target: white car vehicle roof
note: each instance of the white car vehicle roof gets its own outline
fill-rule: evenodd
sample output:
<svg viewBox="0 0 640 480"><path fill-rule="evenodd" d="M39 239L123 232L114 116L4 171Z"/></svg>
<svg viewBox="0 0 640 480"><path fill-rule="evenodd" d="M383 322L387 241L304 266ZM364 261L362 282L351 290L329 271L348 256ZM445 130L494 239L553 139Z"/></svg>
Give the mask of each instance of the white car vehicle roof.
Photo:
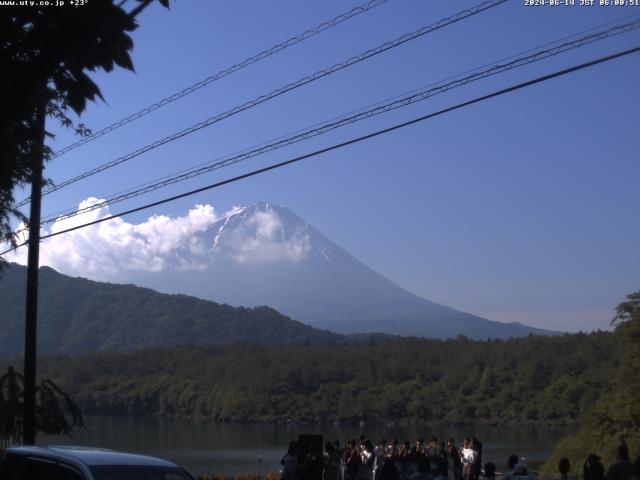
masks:
<svg viewBox="0 0 640 480"><path fill-rule="evenodd" d="M113 451L113 450L89 447L67 446L20 446L7 449L8 454L12 453L17 454L44 458L63 459L73 463L80 462L87 466L104 465L124 465L176 467L177 465L169 461L153 457L143 455Z"/></svg>
<svg viewBox="0 0 640 480"><path fill-rule="evenodd" d="M99 478L131 478L140 474L153 474L152 478L177 479L185 480L195 478L192 474L182 467L172 462L158 458L149 456L115 451L101 448L73 446L17 446L9 448L5 451L0 463L0 477L5 468L10 472L11 478L20 479L33 479L35 474L39 480L43 474L53 478L46 480L55 480L56 475L66 479L70 474L74 478L88 480Z"/></svg>

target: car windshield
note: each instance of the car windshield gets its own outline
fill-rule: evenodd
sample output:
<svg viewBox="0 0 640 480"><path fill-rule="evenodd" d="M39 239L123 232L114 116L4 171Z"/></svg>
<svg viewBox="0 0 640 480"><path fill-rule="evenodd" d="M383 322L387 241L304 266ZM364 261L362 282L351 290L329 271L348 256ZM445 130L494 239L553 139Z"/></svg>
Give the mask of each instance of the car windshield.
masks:
<svg viewBox="0 0 640 480"><path fill-rule="evenodd" d="M177 467L139 466L102 465L100 466L92 466L90 469L95 480L194 480L185 471Z"/></svg>

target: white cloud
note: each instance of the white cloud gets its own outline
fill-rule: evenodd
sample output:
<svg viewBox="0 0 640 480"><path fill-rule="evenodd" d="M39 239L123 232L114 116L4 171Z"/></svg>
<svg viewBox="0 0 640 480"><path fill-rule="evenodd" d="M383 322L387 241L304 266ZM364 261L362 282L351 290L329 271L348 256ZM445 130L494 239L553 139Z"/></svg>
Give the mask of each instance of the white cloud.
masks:
<svg viewBox="0 0 640 480"><path fill-rule="evenodd" d="M83 276L99 280L121 280L136 272L164 272L174 270L205 270L210 266L210 249L214 239L207 240L195 235L206 230L219 220L241 214L245 209L237 207L222 215L217 215L212 205L196 205L187 215L174 218L164 215L153 215L140 224L132 224L117 216L97 224L43 240L40 252L40 264L49 266L66 274ZM287 237L282 220L274 210L257 210L232 228L224 231L224 248L229 257L240 263L256 263L276 261L299 261L307 257L310 250L310 240L305 230L297 230ZM41 234L54 233L92 221L109 217L109 207L105 205L94 210L71 218L60 218ZM23 247L6 256L6 260L26 264L27 249ZM91 197L80 203L79 209L104 201Z"/></svg>
<svg viewBox="0 0 640 480"><path fill-rule="evenodd" d="M41 245L40 264L52 267L65 273L83 275L95 278L116 278L129 271L141 271L160 272L170 268L183 269L202 269L204 264L197 258L207 252L203 245L199 245L193 235L206 229L219 219L211 205L197 205L185 216L174 218L163 215L155 215L140 224L131 224L119 217L44 240ZM61 218L52 224L50 231L42 231L43 234L58 232L81 224L111 216L107 205L72 218ZM26 249L22 248L6 259L20 263L26 263ZM79 210L103 201L92 197L80 203Z"/></svg>
<svg viewBox="0 0 640 480"><path fill-rule="evenodd" d="M298 229L288 236L282 220L274 210L269 209L262 211L257 211L240 225L230 231L225 243L225 248L234 259L241 263L258 263L284 261L299 262L307 257L311 248L308 233L302 229Z"/></svg>

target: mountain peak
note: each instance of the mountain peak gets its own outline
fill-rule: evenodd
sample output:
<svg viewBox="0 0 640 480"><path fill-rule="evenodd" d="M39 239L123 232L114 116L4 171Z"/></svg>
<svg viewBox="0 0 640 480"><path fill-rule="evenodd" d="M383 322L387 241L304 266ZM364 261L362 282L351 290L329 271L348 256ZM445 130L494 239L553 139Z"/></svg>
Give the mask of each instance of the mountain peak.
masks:
<svg viewBox="0 0 640 480"><path fill-rule="evenodd" d="M243 212L250 212L248 213L261 212L274 211L279 213L284 212L293 213L288 208L282 205L268 202L259 202L239 207L234 207L230 214L232 215L236 213ZM237 212L233 211L237 209Z"/></svg>
<svg viewBox="0 0 640 480"><path fill-rule="evenodd" d="M509 325L491 321L437 304L409 292L366 266L286 207L268 202L259 203L235 208L204 231L197 233L197 242L211 247L204 257L205 267L198 271L191 270L183 275L175 271L166 279L156 276L145 284L162 291L189 294L216 301L245 306L268 305L293 318L320 328L325 328L342 333L375 332L445 338L462 334L472 338L503 338L537 332L533 329L519 325Z"/></svg>
<svg viewBox="0 0 640 480"><path fill-rule="evenodd" d="M311 250L310 238L307 225L303 220L288 209L283 206L263 202L243 207L236 207L227 215L216 222L200 236L206 244L212 241L210 251L217 257L224 256L233 258L241 263L261 263L267 261L283 261L287 260L295 262L303 260Z"/></svg>

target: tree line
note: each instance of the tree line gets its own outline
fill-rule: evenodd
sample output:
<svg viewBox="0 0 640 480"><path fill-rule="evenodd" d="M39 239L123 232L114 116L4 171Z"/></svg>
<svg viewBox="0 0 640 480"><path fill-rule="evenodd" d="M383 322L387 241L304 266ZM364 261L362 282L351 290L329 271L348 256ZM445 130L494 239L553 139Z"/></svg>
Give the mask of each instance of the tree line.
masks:
<svg viewBox="0 0 640 480"><path fill-rule="evenodd" d="M95 353L78 357L48 356L39 360L39 375L51 378L71 393L85 413L131 414L150 416L206 417L223 422L298 422L419 421L431 423L505 425L546 424L572 424L594 404L610 386L611 376L622 356L615 334L607 332L552 337L536 336L506 340L471 341L463 337L452 340L434 340L418 338L372 339L364 344L320 345L305 344L270 346L241 343L228 346L181 346L149 349L124 353ZM4 359L2 368L18 359Z"/></svg>

